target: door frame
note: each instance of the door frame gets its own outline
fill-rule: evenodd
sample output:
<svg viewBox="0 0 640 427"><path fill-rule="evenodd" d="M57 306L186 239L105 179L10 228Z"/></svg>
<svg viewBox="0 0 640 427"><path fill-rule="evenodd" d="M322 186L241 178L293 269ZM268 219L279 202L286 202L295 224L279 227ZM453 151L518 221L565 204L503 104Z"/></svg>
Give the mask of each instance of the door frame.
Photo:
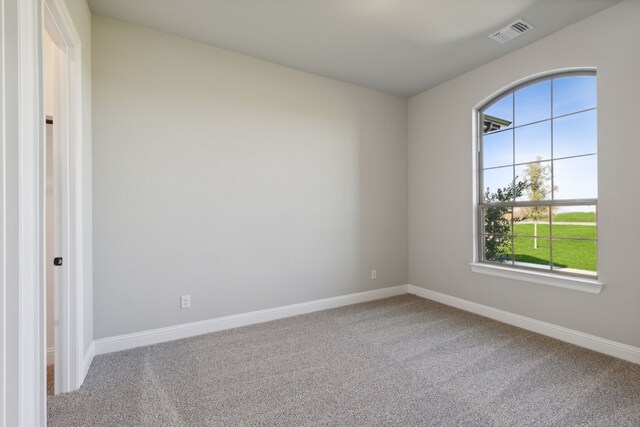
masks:
<svg viewBox="0 0 640 427"><path fill-rule="evenodd" d="M42 63L45 8L62 35L73 60L67 69L68 95L66 108L70 113L65 121L69 178L70 231L69 250L70 281L66 299L70 308L66 327L72 336L64 346L69 349L68 386L73 389L79 387L86 371L82 355L83 325L82 276L77 276L78 271L82 272L82 184L81 137L79 129L82 124L80 96L80 43L63 0L0 0L0 290L0 427L46 426L46 334L44 223L45 191L44 187L45 147L44 141L45 127Z"/></svg>
<svg viewBox="0 0 640 427"><path fill-rule="evenodd" d="M1 239L0 276L0 374L2 385L0 389L0 426L37 426L46 424L45 388L45 335L43 325L44 304L43 233L44 194L42 175L44 164L44 134L45 128L42 89L42 0L0 0L0 141L2 145L0 152L0 204L0 235Z"/></svg>
<svg viewBox="0 0 640 427"><path fill-rule="evenodd" d="M55 236L56 255L64 258L62 267L56 267L54 276L55 288L55 319L54 336L55 380L54 384L55 394L73 391L80 387L86 375L84 356L83 268L84 264L83 204L82 120L81 49L80 39L63 0L44 0L43 26L56 46L53 63L54 73L54 96L53 111L54 121L53 160L54 164ZM53 260L43 259L47 264ZM45 176L43 168L40 175ZM42 327L46 332L46 323ZM41 318L46 322L44 314Z"/></svg>

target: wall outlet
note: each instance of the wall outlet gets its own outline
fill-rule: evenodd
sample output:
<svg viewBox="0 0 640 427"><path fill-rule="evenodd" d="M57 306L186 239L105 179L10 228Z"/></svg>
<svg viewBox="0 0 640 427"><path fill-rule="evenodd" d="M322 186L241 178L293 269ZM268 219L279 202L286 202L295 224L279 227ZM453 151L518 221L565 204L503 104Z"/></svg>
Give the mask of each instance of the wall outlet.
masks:
<svg viewBox="0 0 640 427"><path fill-rule="evenodd" d="M182 297L181 295L180 301L181 309L191 308L190 307L190 295L183 295Z"/></svg>
<svg viewBox="0 0 640 427"><path fill-rule="evenodd" d="M376 280L377 279L377 275L376 270L372 270L371 273L371 278L372 280Z"/></svg>

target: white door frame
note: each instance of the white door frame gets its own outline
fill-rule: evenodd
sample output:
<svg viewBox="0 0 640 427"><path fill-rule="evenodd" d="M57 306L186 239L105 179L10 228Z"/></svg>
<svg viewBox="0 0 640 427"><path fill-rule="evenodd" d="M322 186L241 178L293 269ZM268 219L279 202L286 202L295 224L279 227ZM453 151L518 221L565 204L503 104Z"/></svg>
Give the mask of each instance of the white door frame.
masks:
<svg viewBox="0 0 640 427"><path fill-rule="evenodd" d="M0 427L33 427L46 425L45 325L44 208L45 125L42 82L42 46L44 5L60 31L69 55L67 103L64 107L71 112L65 120L69 185L69 255L66 263L69 271L69 287L65 296L69 309L66 328L72 337L64 345L69 352L68 387L79 388L84 375L82 352L82 275L78 275L82 267L82 203L81 160L81 144L79 128L82 122L80 103L80 43L63 0L0 0L0 289Z"/></svg>
<svg viewBox="0 0 640 427"><path fill-rule="evenodd" d="M55 267L55 336L54 340L55 362L55 394L69 392L80 387L86 374L84 369L83 328L83 202L81 124L81 52L80 39L63 0L44 0L44 27L56 46L54 57L54 102L53 106L54 126L54 137L53 146L54 158L55 242L56 256L63 257L63 267ZM48 258L44 262L53 262Z"/></svg>
<svg viewBox="0 0 640 427"><path fill-rule="evenodd" d="M0 426L37 426L46 424L45 385L44 280L43 257L44 188L41 174L44 166L44 119L42 89L42 0L0 0L0 105L0 136L2 147L0 154L1 229L0 290L1 305L0 322Z"/></svg>

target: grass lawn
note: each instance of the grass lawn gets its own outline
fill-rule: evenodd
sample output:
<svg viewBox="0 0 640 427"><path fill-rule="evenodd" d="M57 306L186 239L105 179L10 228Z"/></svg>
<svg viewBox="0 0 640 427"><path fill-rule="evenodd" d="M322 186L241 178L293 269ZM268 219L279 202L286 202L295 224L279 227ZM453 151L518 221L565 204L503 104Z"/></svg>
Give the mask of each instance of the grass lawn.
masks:
<svg viewBox="0 0 640 427"><path fill-rule="evenodd" d="M578 225L553 225L553 237L575 238L596 239L596 226ZM525 236L534 237L534 224L528 223L516 223L514 226L514 236ZM549 237L549 224L537 224L537 237Z"/></svg>
<svg viewBox="0 0 640 427"><path fill-rule="evenodd" d="M564 213L560 213L553 216L553 221L564 222L596 222L596 212L566 212Z"/></svg>
<svg viewBox="0 0 640 427"><path fill-rule="evenodd" d="M534 236L534 225L529 223L514 224L514 248L516 261L545 265L549 265L550 253L549 224L538 224L537 229L537 248L534 247L534 238L524 236ZM561 240L553 239L553 260L554 266L591 271L596 271L596 241ZM596 227L584 225L553 225L553 237L596 239ZM582 217L583 212L560 214L561 215L579 214L573 222L590 222ZM558 221L568 221L564 218Z"/></svg>

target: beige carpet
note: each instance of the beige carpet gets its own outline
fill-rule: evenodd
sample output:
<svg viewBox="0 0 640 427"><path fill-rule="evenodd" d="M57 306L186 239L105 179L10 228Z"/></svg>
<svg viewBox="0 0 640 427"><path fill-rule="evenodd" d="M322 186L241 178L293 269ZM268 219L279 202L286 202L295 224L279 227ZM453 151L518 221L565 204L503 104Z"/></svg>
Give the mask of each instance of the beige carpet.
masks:
<svg viewBox="0 0 640 427"><path fill-rule="evenodd" d="M96 357L81 390L49 399L49 426L177 426L320 425L343 426L393 425L490 426L640 426L640 365L635 365L420 298L407 295L212 334L179 341Z"/></svg>

